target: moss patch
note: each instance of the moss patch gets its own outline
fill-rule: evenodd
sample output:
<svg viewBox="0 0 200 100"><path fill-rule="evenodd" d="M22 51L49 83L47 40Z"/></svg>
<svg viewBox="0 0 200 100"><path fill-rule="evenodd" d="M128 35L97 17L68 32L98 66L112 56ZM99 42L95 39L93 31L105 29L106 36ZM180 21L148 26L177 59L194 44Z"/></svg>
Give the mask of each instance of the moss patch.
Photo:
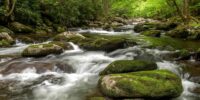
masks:
<svg viewBox="0 0 200 100"><path fill-rule="evenodd" d="M101 72L100 71L100 75L104 75L118 73L123 73L132 72L139 71L152 70L157 69L157 67L156 63L152 62L145 61L139 60L118 60L120 61L115 61L113 62L109 65Z"/></svg>
<svg viewBox="0 0 200 100"><path fill-rule="evenodd" d="M172 72L165 70L156 70L154 71L145 71L137 72L122 74L113 74L104 76L103 75L99 81L99 87L102 93L106 96L114 98L153 98L174 97L178 97L182 93L183 89L182 85L181 80L177 75L172 73Z"/></svg>

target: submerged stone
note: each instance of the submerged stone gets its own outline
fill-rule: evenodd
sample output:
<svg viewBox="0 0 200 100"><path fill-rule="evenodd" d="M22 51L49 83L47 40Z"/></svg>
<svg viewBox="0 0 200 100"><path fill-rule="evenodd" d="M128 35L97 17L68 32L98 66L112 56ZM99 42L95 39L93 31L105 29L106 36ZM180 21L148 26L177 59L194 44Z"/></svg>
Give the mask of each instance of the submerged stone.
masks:
<svg viewBox="0 0 200 100"><path fill-rule="evenodd" d="M9 75L15 73L21 73L25 70L28 69L32 69L36 71L34 72L39 74L44 73L50 71L55 72L59 71L61 72L70 73L75 72L73 68L67 64L62 62L53 61L49 62L41 61L30 61L32 62L20 61L14 60L11 62L7 62L5 65L1 66L0 70L0 74L5 75Z"/></svg>
<svg viewBox="0 0 200 100"><path fill-rule="evenodd" d="M174 98L180 96L183 91L183 89L180 77L179 77L175 74L169 71L165 70L155 70L153 71L145 71L129 73L121 74L114 74L103 76L100 79L98 83L99 88L102 93L106 96L113 98L158 98L163 98L165 97L170 98Z"/></svg>
<svg viewBox="0 0 200 100"><path fill-rule="evenodd" d="M105 75L109 74L122 73L134 72L139 71L153 70L157 69L157 67L156 63L147 61L137 60L117 60L119 61L115 61L110 64L101 72L100 71L100 75Z"/></svg>

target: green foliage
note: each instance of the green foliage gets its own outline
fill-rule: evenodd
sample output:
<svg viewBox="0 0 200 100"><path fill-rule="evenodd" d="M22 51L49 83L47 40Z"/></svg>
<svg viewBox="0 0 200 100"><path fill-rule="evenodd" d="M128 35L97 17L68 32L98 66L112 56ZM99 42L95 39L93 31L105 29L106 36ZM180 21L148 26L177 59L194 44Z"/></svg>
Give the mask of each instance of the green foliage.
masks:
<svg viewBox="0 0 200 100"><path fill-rule="evenodd" d="M15 20L20 21L18 22L22 22L26 24L37 24L42 22L42 20L40 12L40 0L18 0L16 5L14 15L15 13Z"/></svg>
<svg viewBox="0 0 200 100"><path fill-rule="evenodd" d="M100 14L101 16L102 10L101 12L102 7L101 3L95 2L95 5L93 1L91 0L19 0L17 3L15 11L15 16L16 20L24 23L31 24L35 24L40 25L43 21L47 19L56 24L58 24L70 26L85 24L88 20L95 20ZM1 13L1 9L0 11Z"/></svg>
<svg viewBox="0 0 200 100"><path fill-rule="evenodd" d="M169 6L166 1L167 0L125 0L127 1L123 0L115 0L117 1L113 1L112 6L112 10L114 15L120 16L137 17L153 17L157 16L162 17L167 17L171 16L171 15L175 10L174 8ZM179 1L181 0L177 0Z"/></svg>

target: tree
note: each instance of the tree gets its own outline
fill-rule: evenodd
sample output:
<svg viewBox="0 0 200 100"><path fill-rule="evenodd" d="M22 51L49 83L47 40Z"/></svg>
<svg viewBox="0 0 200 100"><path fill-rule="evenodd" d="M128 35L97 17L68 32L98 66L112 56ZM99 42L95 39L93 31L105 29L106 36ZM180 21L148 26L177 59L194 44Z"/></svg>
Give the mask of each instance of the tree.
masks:
<svg viewBox="0 0 200 100"><path fill-rule="evenodd" d="M185 24L187 24L191 21L189 20L193 20L197 22L199 21L197 20L193 17L191 16L190 11L190 4L194 3L196 1L194 0L181 0L181 4L179 4L178 5L177 0L167 0L168 5L175 7L176 10L178 14L182 19Z"/></svg>
<svg viewBox="0 0 200 100"><path fill-rule="evenodd" d="M17 0L5 0L5 8L6 12L5 15L6 17L10 17L14 10L16 3Z"/></svg>
<svg viewBox="0 0 200 100"><path fill-rule="evenodd" d="M110 6L110 0L102 0L103 8L104 16L108 15L109 14Z"/></svg>

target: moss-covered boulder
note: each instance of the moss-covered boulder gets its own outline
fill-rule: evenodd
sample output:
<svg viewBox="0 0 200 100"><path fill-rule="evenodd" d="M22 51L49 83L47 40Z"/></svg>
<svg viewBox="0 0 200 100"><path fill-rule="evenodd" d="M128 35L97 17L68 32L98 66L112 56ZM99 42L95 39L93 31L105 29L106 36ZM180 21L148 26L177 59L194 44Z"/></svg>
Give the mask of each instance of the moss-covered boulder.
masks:
<svg viewBox="0 0 200 100"><path fill-rule="evenodd" d="M77 41L85 39L86 38L82 35L78 33L67 32L63 32L63 33L56 35L53 40L56 41Z"/></svg>
<svg viewBox="0 0 200 100"><path fill-rule="evenodd" d="M65 50L72 50L73 48L68 42L64 42L54 41L55 42L51 42L49 43L54 44L60 46Z"/></svg>
<svg viewBox="0 0 200 100"><path fill-rule="evenodd" d="M34 31L31 27L18 22L12 22L9 26L10 29L16 33L32 33Z"/></svg>
<svg viewBox="0 0 200 100"><path fill-rule="evenodd" d="M153 29L156 29L156 24L154 23L139 23L141 24L137 24L134 28L135 33L136 32L140 32Z"/></svg>
<svg viewBox="0 0 200 100"><path fill-rule="evenodd" d="M148 30L159 30L168 31L175 28L176 26L177 28L177 24L172 22L153 22L149 23L151 22L145 22L147 23L142 23L138 24L134 27L134 31L136 32L140 32Z"/></svg>
<svg viewBox="0 0 200 100"><path fill-rule="evenodd" d="M46 43L48 44L43 44L31 45L25 49L22 53L22 56L27 57L41 57L46 56L50 54L59 54L63 52L63 48L62 47L57 45L53 43Z"/></svg>
<svg viewBox="0 0 200 100"><path fill-rule="evenodd" d="M83 34L73 33L69 33L65 32L65 33L60 34L56 36L55 35L54 41L63 41L72 42L78 44L81 48L89 50L96 50L105 51L109 52L117 49L124 48L130 46L136 45L136 42L132 41L129 41L131 40L125 38L122 36L110 36L106 35L90 34L85 33Z"/></svg>
<svg viewBox="0 0 200 100"><path fill-rule="evenodd" d="M156 37L160 37L161 33L161 31L159 30L148 30L150 31L145 31L141 33L142 35Z"/></svg>
<svg viewBox="0 0 200 100"><path fill-rule="evenodd" d="M188 38L190 40L200 40L200 28L198 29L194 29L190 30L190 32Z"/></svg>
<svg viewBox="0 0 200 100"><path fill-rule="evenodd" d="M0 47L6 47L10 46L16 42L14 40L8 33L4 32L0 32Z"/></svg>
<svg viewBox="0 0 200 100"><path fill-rule="evenodd" d="M187 27L188 26L178 26L178 27L166 33L166 35L174 38L187 38L189 35L189 31Z"/></svg>
<svg viewBox="0 0 200 100"><path fill-rule="evenodd" d="M165 98L163 97L171 98L178 97L183 91L183 89L180 77L179 77L175 74L169 71L165 70L155 70L153 71L145 71L137 72L122 74L112 74L104 76L101 77L98 83L99 88L102 93L106 96L113 98Z"/></svg>
<svg viewBox="0 0 200 100"><path fill-rule="evenodd" d="M9 35L13 35L15 33L6 27L2 26L0 26L0 33L3 32L5 32L9 34Z"/></svg>
<svg viewBox="0 0 200 100"><path fill-rule="evenodd" d="M140 71L153 70L157 69L157 67L156 63L147 61L137 60L117 60L119 61L115 61L110 64L101 72L100 71L100 75L105 75L109 74L122 73L133 72Z"/></svg>

